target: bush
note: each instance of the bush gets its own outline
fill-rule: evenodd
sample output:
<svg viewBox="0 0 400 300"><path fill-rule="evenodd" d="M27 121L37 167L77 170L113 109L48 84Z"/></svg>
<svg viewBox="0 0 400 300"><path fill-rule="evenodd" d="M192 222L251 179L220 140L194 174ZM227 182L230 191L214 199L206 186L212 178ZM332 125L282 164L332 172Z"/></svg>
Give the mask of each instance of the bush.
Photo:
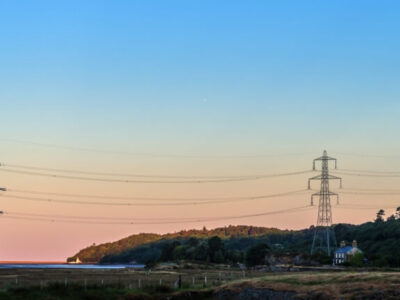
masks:
<svg viewBox="0 0 400 300"><path fill-rule="evenodd" d="M350 263L350 265L353 267L362 267L364 263L364 255L361 253L357 253L351 258Z"/></svg>
<svg viewBox="0 0 400 300"><path fill-rule="evenodd" d="M263 243L259 243L247 249L245 261L247 266L250 267L257 265L261 265L266 263L266 257L270 250L269 246L267 244Z"/></svg>
<svg viewBox="0 0 400 300"><path fill-rule="evenodd" d="M224 256L221 250L217 250L219 251L215 252L213 260L216 263L223 263L225 260Z"/></svg>

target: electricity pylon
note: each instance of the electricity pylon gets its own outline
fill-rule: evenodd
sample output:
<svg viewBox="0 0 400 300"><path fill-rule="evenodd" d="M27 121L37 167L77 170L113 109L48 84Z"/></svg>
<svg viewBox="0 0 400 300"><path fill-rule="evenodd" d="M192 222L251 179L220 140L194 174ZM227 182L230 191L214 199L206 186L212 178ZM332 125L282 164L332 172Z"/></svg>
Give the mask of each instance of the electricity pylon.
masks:
<svg viewBox="0 0 400 300"><path fill-rule="evenodd" d="M342 188L342 178L330 175L329 174L329 161L335 161L335 170L337 167L337 160L327 155L326 149L321 157L314 159L313 164L313 170L316 170L316 161L322 161L321 175L313 177L308 180L308 189L311 189L311 180L321 180L321 185L319 193L311 194L311 205L314 205L314 196L319 196L318 216L317 223L314 233L313 241L311 249L311 255L317 250L322 251L326 250L328 257L331 253L331 240L336 248L336 240L335 235L331 228L332 222L331 196L335 196L337 200L337 204L339 204L339 195L330 191L329 186L329 180L340 180L340 188Z"/></svg>

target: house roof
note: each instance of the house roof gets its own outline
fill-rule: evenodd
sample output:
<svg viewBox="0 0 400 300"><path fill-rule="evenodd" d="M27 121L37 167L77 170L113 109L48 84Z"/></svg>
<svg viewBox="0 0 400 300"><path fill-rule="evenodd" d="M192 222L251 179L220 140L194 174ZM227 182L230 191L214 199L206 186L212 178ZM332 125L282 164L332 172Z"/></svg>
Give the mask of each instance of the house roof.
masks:
<svg viewBox="0 0 400 300"><path fill-rule="evenodd" d="M350 252L353 248L354 247L348 246L344 246L346 247L342 247L335 250L335 253L346 253Z"/></svg>

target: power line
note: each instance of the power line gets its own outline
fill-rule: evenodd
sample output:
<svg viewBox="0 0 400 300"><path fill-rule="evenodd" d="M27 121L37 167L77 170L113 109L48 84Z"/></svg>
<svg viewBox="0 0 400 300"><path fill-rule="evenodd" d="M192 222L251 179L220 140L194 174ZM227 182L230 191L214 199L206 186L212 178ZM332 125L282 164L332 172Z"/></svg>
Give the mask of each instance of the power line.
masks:
<svg viewBox="0 0 400 300"><path fill-rule="evenodd" d="M214 176L191 175L187 176L169 175L156 175L142 174L120 173L98 172L78 170L67 169L53 168L49 168L33 166L29 166L17 164L1 163L0 162L0 166L4 167L8 167L14 169L21 169L41 171L49 172L64 173L78 174L89 175L101 176L120 177L157 178L183 179L235 179L254 178L270 176L275 174L264 174L242 175L240 176L236 175Z"/></svg>
<svg viewBox="0 0 400 300"><path fill-rule="evenodd" d="M370 192L387 192L400 193L400 189L379 189L361 188L345 188L342 190L349 191L353 191Z"/></svg>
<svg viewBox="0 0 400 300"><path fill-rule="evenodd" d="M400 171L392 171L374 170L369 170L351 169L345 169L341 168L337 170L342 171L356 173L364 173L381 174L400 174Z"/></svg>
<svg viewBox="0 0 400 300"><path fill-rule="evenodd" d="M23 217L28 217L51 218L68 219L87 220L126 220L130 221L135 220L143 221L166 220L175 220L178 218L171 217L167 218L163 217L151 218L140 218L134 217L136 218L128 217L108 217L100 216L102 217L84 216L67 215L57 214L50 214L52 215L46 214L25 213L19 212L8 211L4 213L6 214L4 215L13 215ZM179 218L179 220L191 220L195 218L193 218Z"/></svg>
<svg viewBox="0 0 400 300"><path fill-rule="evenodd" d="M340 172L334 172L334 174L351 176L360 177L369 177L380 178L378 177L387 178L395 178L400 177L400 173L398 174L381 174L365 173L357 172L359 173L353 172L342 172L338 171Z"/></svg>
<svg viewBox="0 0 400 300"><path fill-rule="evenodd" d="M294 191L267 195L246 197L228 198L223 198L217 199L190 200L176 199L176 202L159 202L155 203L139 202L106 202L94 201L72 200L68 200L48 198L21 196L6 194L2 195L3 198L8 198L22 200L41 202L48 202L69 204L92 205L115 206L180 206L195 205L214 204L232 202L237 201L256 200L270 198L274 198L296 194L307 191L305 190L298 190Z"/></svg>
<svg viewBox="0 0 400 300"><path fill-rule="evenodd" d="M400 156L396 155L381 155L356 153L340 152L336 152L336 154L345 156L360 157L374 158L387 159L400 159Z"/></svg>
<svg viewBox="0 0 400 300"><path fill-rule="evenodd" d="M400 190L384 189L362 189L346 188L342 188L340 192L342 194L361 195L400 195ZM312 191L316 191L317 190L311 189Z"/></svg>
<svg viewBox="0 0 400 300"><path fill-rule="evenodd" d="M355 195L383 195L381 196L388 195L400 195L400 191L398 192L368 192L354 191L343 191L340 193L344 194Z"/></svg>
<svg viewBox="0 0 400 300"><path fill-rule="evenodd" d="M172 154L162 154L141 152L119 151L98 149L96 148L74 147L70 146L45 143L38 142L25 140L11 139L4 138L0 140L8 142L30 145L40 147L50 148L73 151L87 152L109 154L125 155L134 156L144 157L163 158L171 158L194 159L250 159L272 157L297 156L308 155L312 153L297 153L263 154L232 155L194 155Z"/></svg>
<svg viewBox="0 0 400 300"><path fill-rule="evenodd" d="M145 222L132 220L128 222L116 222L94 221L76 220L72 220L67 218L63 219L57 219L50 215L43 217L27 216L7 214L3 218L10 219L29 220L34 221L57 222L68 223L91 224L118 225L139 225L162 224L201 223L206 222L227 220L240 219L250 218L262 216L272 215L295 212L306 210L312 208L309 206L303 206L301 207L297 207L286 209L274 211L252 214L231 216L210 218L194 218L191 220L179 219L181 220L176 219L171 221L157 221Z"/></svg>
<svg viewBox="0 0 400 300"><path fill-rule="evenodd" d="M68 200L57 199L45 198L39 198L31 197L23 196L25 197L10 195L5 195L2 197L7 198L22 200L40 202L44 202L61 203L68 204L85 205L108 206L177 206L198 205L202 205L210 202L201 201L199 202L192 202L158 203L139 203L117 202L104 202L94 201Z"/></svg>
<svg viewBox="0 0 400 300"><path fill-rule="evenodd" d="M153 197L130 197L112 196L108 196L85 194L63 193L55 193L51 192L37 191L18 189L12 189L6 188L7 192L21 193L25 194L42 195L47 195L61 197L86 198L98 199L129 200L133 200L154 201L232 201L249 200L253 200L294 194L307 191L306 189L302 189L274 194L258 195L251 196L233 197L218 197L196 198L187 197L181 198L171 197L167 198Z"/></svg>
<svg viewBox="0 0 400 300"><path fill-rule="evenodd" d="M5 172L27 175L46 177L77 180L90 181L110 182L119 183L146 183L171 184L200 183L220 183L229 182L250 181L268 178L276 177L291 176L295 175L306 174L312 172L311 170L295 171L297 172L279 173L271 174L256 176L248 176L233 178L222 179L196 180L183 180L175 181L153 180L155 181L143 180L117 179L105 178L88 177L76 176L63 175L46 173L38 172L25 171L10 169L0 168L0 171Z"/></svg>
<svg viewBox="0 0 400 300"><path fill-rule="evenodd" d="M257 175L235 176L199 176L195 175L185 176L181 176L159 175L139 174L119 173L97 172L77 170L66 169L52 168L46 168L42 167L21 165L17 164L1 163L0 166L9 167L19 169L35 170L51 172L62 173L82 174L87 175L105 176L116 177L127 177L150 178L159 178L182 179L226 179L231 179L249 177L253 177L264 176L262 175Z"/></svg>
<svg viewBox="0 0 400 300"><path fill-rule="evenodd" d="M400 205L394 206L379 206L379 207L371 205L372 206L367 205L357 204L342 204L339 206L337 206L337 208L348 209L360 210L361 209L369 210L388 209L397 209Z"/></svg>

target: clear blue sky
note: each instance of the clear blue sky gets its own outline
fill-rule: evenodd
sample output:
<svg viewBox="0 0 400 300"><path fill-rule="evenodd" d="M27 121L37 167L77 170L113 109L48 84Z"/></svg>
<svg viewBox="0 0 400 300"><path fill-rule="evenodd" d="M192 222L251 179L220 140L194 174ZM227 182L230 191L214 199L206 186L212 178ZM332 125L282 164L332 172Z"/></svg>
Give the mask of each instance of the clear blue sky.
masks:
<svg viewBox="0 0 400 300"><path fill-rule="evenodd" d="M176 153L217 152L221 154L261 153L283 150L288 152L327 147L334 150L363 149L368 153L383 152L394 154L400 145L396 138L399 126L400 64L400 5L397 1L64 1L0 1L0 95L2 118L0 133L2 137L72 145L107 147L114 149L138 147L143 151ZM385 151L378 149L376 140L386 145Z"/></svg>

